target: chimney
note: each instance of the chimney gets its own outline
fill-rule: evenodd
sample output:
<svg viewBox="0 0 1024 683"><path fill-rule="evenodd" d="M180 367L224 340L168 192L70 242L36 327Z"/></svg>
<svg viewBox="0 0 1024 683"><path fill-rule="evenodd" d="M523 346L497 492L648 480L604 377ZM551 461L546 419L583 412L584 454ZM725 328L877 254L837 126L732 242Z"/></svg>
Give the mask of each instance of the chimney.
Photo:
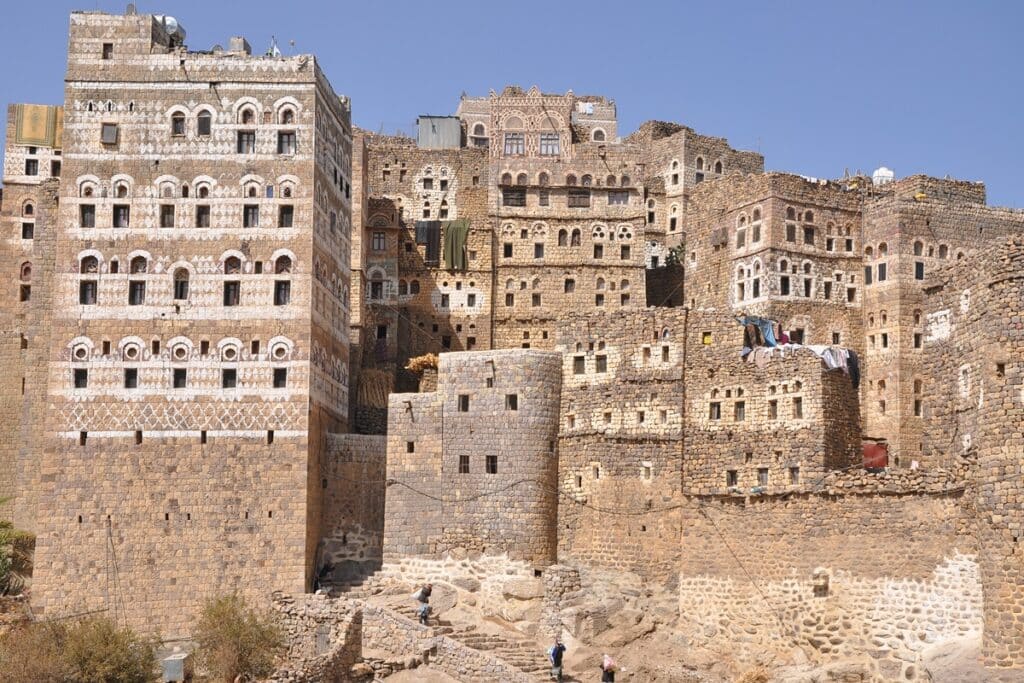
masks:
<svg viewBox="0 0 1024 683"><path fill-rule="evenodd" d="M245 38L240 36L234 36L230 38L229 45L229 51L234 52L242 52L247 55L251 55L251 47Z"/></svg>

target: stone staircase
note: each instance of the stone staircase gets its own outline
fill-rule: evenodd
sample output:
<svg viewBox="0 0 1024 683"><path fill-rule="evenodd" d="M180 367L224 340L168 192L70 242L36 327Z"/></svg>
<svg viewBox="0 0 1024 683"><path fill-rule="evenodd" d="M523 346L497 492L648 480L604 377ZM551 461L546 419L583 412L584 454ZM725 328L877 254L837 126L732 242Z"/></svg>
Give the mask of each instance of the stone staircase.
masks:
<svg viewBox="0 0 1024 683"><path fill-rule="evenodd" d="M435 634L446 636L474 650L484 652L503 661L537 681L550 681L550 666L546 653L535 641L511 632L500 634L483 632L475 624L455 624L445 619L432 616L429 625ZM323 587L328 589L332 597L367 600L384 592L390 580L379 572L373 573L348 580L325 583ZM403 602L389 600L388 609L408 619L418 622L416 607L410 597Z"/></svg>
<svg viewBox="0 0 1024 683"><path fill-rule="evenodd" d="M472 649L486 653L503 661L538 681L549 681L550 667L546 653L535 642L524 636L519 636L513 633L498 634L481 631L475 624L455 624L442 618L431 617L429 625L436 634L446 636ZM409 619L418 621L415 605L390 606L390 609Z"/></svg>

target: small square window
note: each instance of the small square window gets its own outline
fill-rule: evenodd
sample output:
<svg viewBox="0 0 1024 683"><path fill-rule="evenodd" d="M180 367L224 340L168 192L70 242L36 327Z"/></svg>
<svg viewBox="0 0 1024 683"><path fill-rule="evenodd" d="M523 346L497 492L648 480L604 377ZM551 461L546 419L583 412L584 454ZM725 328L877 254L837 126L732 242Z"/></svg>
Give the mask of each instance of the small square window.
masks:
<svg viewBox="0 0 1024 683"><path fill-rule="evenodd" d="M544 258L544 244L540 243L534 244L534 259Z"/></svg>
<svg viewBox="0 0 1024 683"><path fill-rule="evenodd" d="M459 455L459 474L466 474L470 473L470 456L466 455Z"/></svg>
<svg viewBox="0 0 1024 683"><path fill-rule="evenodd" d="M709 420L721 420L721 402L711 402L709 405Z"/></svg>
<svg viewBox="0 0 1024 683"><path fill-rule="evenodd" d="M595 371L598 373L607 373L607 355L596 355L595 358Z"/></svg>
<svg viewBox="0 0 1024 683"><path fill-rule="evenodd" d="M498 474L498 456L494 455L487 455L486 458L486 470L487 474Z"/></svg>
<svg viewBox="0 0 1024 683"><path fill-rule="evenodd" d="M195 222L195 228L206 228L210 227L210 222L211 210L209 205L196 205Z"/></svg>
<svg viewBox="0 0 1024 683"><path fill-rule="evenodd" d="M274 368L273 373L273 388L286 388L287 384L287 375L288 373L287 368Z"/></svg>
<svg viewBox="0 0 1024 683"><path fill-rule="evenodd" d="M415 442L413 441L407 441L406 444L406 452L409 453L414 453L415 451Z"/></svg>
<svg viewBox="0 0 1024 683"><path fill-rule="evenodd" d="M745 421L745 401L737 401L734 405L734 421L738 422Z"/></svg>
<svg viewBox="0 0 1024 683"><path fill-rule="evenodd" d="M113 58L114 47L113 43L103 43L101 56L103 60L109 60Z"/></svg>
<svg viewBox="0 0 1024 683"><path fill-rule="evenodd" d="M630 259L631 255L631 247L628 245L624 245L620 247L620 260L626 260Z"/></svg>
<svg viewBox="0 0 1024 683"><path fill-rule="evenodd" d="M470 395L462 394L458 396L458 412L468 412L470 404Z"/></svg>
<svg viewBox="0 0 1024 683"><path fill-rule="evenodd" d="M595 244L593 254L594 252L594 259L603 259L603 254L604 250L603 245L599 244Z"/></svg>
<svg viewBox="0 0 1024 683"><path fill-rule="evenodd" d="M21 234L21 238L25 240L30 240L34 239L34 223L25 222L27 223L22 223Z"/></svg>
<svg viewBox="0 0 1024 683"><path fill-rule="evenodd" d="M222 388L235 388L237 385L237 370L233 368L222 369Z"/></svg>
<svg viewBox="0 0 1024 683"><path fill-rule="evenodd" d="M506 410L517 411L518 409L518 394L507 394L505 397L505 406Z"/></svg>
<svg viewBox="0 0 1024 683"><path fill-rule="evenodd" d="M160 210L160 228L173 228L175 223L175 207L172 205L161 205Z"/></svg>
<svg viewBox="0 0 1024 683"><path fill-rule="evenodd" d="M573 360L573 371L575 375L580 375L585 374L585 356L575 356Z"/></svg>
<svg viewBox="0 0 1024 683"><path fill-rule="evenodd" d="M802 419L804 415L803 410L803 405L801 397L794 397L792 400L792 417L795 419Z"/></svg>
<svg viewBox="0 0 1024 683"><path fill-rule="evenodd" d="M88 388L88 370L79 368L80 369L74 369L73 374L73 378L74 388L79 389Z"/></svg>
<svg viewBox="0 0 1024 683"><path fill-rule="evenodd" d="M101 143L105 145L116 145L118 141L118 124L114 123L101 123Z"/></svg>
<svg viewBox="0 0 1024 683"><path fill-rule="evenodd" d="M95 227L95 205L89 204L80 205L79 211L80 217L80 227L85 228L91 228Z"/></svg>
<svg viewBox="0 0 1024 683"><path fill-rule="evenodd" d="M126 368L124 371L124 388L138 388L138 368Z"/></svg>
<svg viewBox="0 0 1024 683"><path fill-rule="evenodd" d="M175 368L173 371L173 388L177 389L182 388L186 388L187 384L187 370L183 368Z"/></svg>
<svg viewBox="0 0 1024 683"><path fill-rule="evenodd" d="M735 470L727 470L726 473L726 486L731 488L732 487L736 487L738 484L738 472Z"/></svg>
<svg viewBox="0 0 1024 683"><path fill-rule="evenodd" d="M294 211L294 207L291 205L282 205L279 209L279 227L284 228L289 228L293 227Z"/></svg>
<svg viewBox="0 0 1024 683"><path fill-rule="evenodd" d="M769 480L769 472L768 468L758 468L757 474L758 478L758 486L764 487L768 486Z"/></svg>

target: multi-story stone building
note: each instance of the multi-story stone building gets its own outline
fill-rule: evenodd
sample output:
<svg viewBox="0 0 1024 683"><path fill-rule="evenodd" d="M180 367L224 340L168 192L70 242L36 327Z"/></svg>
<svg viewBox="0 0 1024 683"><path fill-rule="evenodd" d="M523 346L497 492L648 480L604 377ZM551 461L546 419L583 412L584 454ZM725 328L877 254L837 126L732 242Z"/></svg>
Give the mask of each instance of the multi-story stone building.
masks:
<svg viewBox="0 0 1024 683"><path fill-rule="evenodd" d="M3 401L3 437L0 443L0 497L12 499L6 507L15 523L24 529L34 527L39 479L39 466L36 450L41 445L39 429L45 418L45 378L52 310L52 287L57 219L58 191L62 162L63 108L54 106L19 104L8 106L3 179L4 186L0 212L0 250L8 267L0 312L0 353L6 369L2 383Z"/></svg>
<svg viewBox="0 0 1024 683"><path fill-rule="evenodd" d="M43 445L33 454L39 470L35 604L43 614L114 604L136 623L156 614L165 633L186 629L199 599L213 591L302 590L310 585L320 533L321 493L319 470L327 432L347 430L351 126L348 102L336 95L312 56L254 57L243 39L232 39L230 49L191 53L182 46L183 30L167 17L82 12L71 14L59 210L46 228L53 233L45 431Z"/></svg>

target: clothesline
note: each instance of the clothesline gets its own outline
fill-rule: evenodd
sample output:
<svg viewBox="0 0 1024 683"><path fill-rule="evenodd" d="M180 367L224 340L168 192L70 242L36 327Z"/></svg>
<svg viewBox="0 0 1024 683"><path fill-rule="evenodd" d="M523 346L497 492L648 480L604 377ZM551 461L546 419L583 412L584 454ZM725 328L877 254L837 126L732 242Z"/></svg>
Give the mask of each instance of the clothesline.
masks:
<svg viewBox="0 0 1024 683"><path fill-rule="evenodd" d="M807 349L819 357L828 370L841 370L850 377L854 389L858 388L860 376L859 367L859 359L854 351L843 347L832 345L807 345L792 342L789 337L777 321L755 316L736 317L736 321L744 327L744 337L741 357L760 368L764 367L772 356L777 354L782 358L788 352L800 349Z"/></svg>

